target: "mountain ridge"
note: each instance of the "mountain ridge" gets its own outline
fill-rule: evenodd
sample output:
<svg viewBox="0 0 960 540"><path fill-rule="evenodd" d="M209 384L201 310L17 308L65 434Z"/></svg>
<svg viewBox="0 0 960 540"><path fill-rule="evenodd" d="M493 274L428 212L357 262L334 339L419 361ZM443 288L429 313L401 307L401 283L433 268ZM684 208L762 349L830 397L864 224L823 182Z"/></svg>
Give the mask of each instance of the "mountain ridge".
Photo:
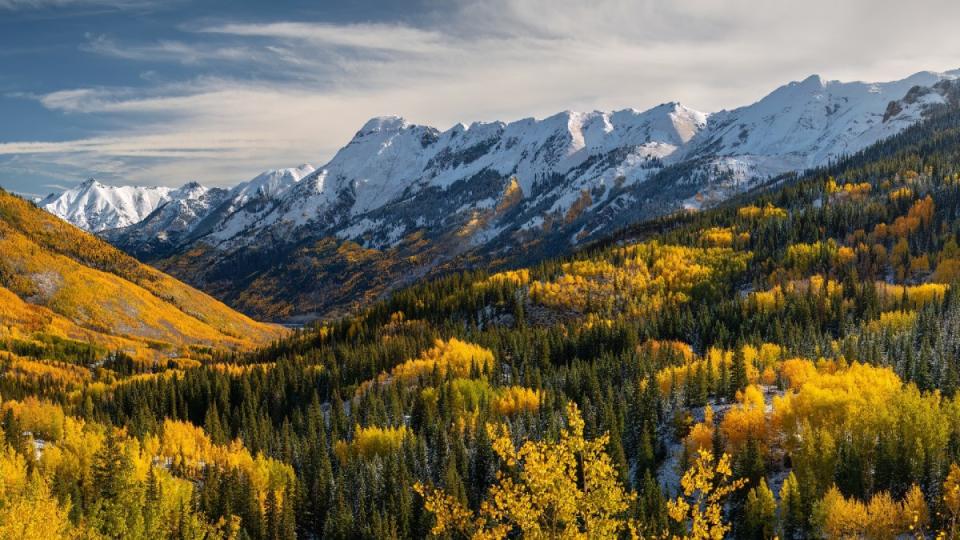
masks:
<svg viewBox="0 0 960 540"><path fill-rule="evenodd" d="M297 284L301 291L259 292L277 288L265 279L287 279L272 266L319 268L339 260L339 247L349 244L376 252L378 262L406 275L421 275L449 265L455 258L466 264L526 255L557 254L631 223L678 210L706 207L770 178L823 165L883 139L921 120L929 109L955 100L957 71L941 73L921 72L899 81L876 83L825 81L818 75L784 85L752 105L707 114L671 101L641 112L631 108L609 112L561 112L543 119L457 124L445 131L412 123L398 116L372 117L324 167L292 175L268 196L241 197L238 185L218 204L183 220L175 235L166 235L157 218L100 233L112 243L254 314L276 317L323 312L343 303L339 290L357 278ZM366 281L379 282L368 270L348 263L343 270ZM384 283L358 291L384 293L392 287ZM278 295L292 300L277 311L271 306ZM303 303L296 296L311 296L315 299ZM333 304L319 296L339 298Z"/></svg>

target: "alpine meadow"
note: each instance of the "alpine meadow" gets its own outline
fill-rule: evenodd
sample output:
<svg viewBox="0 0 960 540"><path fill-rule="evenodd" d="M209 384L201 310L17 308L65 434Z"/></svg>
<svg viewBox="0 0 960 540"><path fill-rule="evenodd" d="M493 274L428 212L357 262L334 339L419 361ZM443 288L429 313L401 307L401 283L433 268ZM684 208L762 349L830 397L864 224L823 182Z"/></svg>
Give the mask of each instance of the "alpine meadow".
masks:
<svg viewBox="0 0 960 540"><path fill-rule="evenodd" d="M544 2L538 0L302 2L0 0L0 154L0 540L583 539L960 539L960 70L924 70L960 54L954 33L960 7L934 0L892 11L864 0L809 6L741 1ZM826 72L887 82L847 82L795 72L818 64ZM703 101L708 113L662 97ZM631 98L647 109L621 108Z"/></svg>

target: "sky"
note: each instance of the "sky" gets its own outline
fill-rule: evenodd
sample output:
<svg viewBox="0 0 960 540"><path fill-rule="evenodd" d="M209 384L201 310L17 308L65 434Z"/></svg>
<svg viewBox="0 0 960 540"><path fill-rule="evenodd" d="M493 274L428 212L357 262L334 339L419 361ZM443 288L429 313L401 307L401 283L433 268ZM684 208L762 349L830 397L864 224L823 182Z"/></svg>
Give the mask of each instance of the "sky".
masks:
<svg viewBox="0 0 960 540"><path fill-rule="evenodd" d="M900 79L921 70L945 71L960 67L959 3L955 0L843 0L754 0L346 0L296 1L203 0L0 0L0 186L27 196L41 196L95 177L105 183L178 186L190 181L223 186L245 181L263 170L309 163L322 166L371 116L394 115L442 129L464 122L544 117L563 110L645 109L670 100L707 112L749 104L783 84L816 73L828 79L880 81Z"/></svg>

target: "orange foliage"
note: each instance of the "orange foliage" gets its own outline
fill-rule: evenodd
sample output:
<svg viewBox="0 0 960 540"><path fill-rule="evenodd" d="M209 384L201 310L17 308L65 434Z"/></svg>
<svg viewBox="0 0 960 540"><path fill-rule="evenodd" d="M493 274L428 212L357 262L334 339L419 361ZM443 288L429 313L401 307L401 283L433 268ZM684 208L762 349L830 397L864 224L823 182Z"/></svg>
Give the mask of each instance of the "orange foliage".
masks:
<svg viewBox="0 0 960 540"><path fill-rule="evenodd" d="M765 445L769 439L769 433L766 414L766 403L762 392L756 385L750 385L737 395L737 404L728 411L720 425L720 428L729 447L739 451L750 437Z"/></svg>
<svg viewBox="0 0 960 540"><path fill-rule="evenodd" d="M880 224L874 229L874 235L878 238L884 238L888 236L899 238L904 238L922 228L926 229L930 227L932 223L934 212L934 205L932 197L928 196L923 199L915 201L905 216L897 217L893 223L888 225Z"/></svg>

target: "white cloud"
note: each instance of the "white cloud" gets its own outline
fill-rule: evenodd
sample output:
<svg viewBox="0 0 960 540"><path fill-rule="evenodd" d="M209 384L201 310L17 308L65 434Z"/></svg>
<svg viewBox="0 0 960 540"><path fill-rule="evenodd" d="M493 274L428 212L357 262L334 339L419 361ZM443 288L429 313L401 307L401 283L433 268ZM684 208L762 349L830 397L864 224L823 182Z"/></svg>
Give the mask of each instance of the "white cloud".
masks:
<svg viewBox="0 0 960 540"><path fill-rule="evenodd" d="M407 53L442 53L447 46L448 36L436 31L427 31L397 24L353 24L339 25L323 23L281 22L262 24L228 24L203 28L201 32L253 37L303 41L322 46L336 46L360 49L369 49Z"/></svg>
<svg viewBox="0 0 960 540"><path fill-rule="evenodd" d="M86 51L106 56L129 60L156 62L176 62L186 64L196 64L204 62L242 62L267 61L263 53L267 49L259 50L250 47L234 46L212 46L200 44L190 44L180 41L166 40L151 44L141 45L118 44L106 35L88 36L89 42L81 48Z"/></svg>
<svg viewBox="0 0 960 540"><path fill-rule="evenodd" d="M0 155L29 154L61 163L81 163L135 182L175 184L192 178L211 183L235 183L263 169L305 162L324 163L371 115L396 114L445 129L456 122L542 116L564 109L646 108L673 99L706 111L749 103L780 84L816 73L839 79L890 80L924 69L952 69L960 65L960 41L947 39L960 15L960 2L941 0L918 1L908 9L865 0L789 2L677 0L673 2L613 0L586 2L567 0L445 2L448 11L424 14L416 25L372 23L342 24L297 22L233 23L195 27L189 39L142 44L117 43L105 37L92 37L85 46L90 52L131 61L165 61L196 66L199 75L178 83L157 83L151 88L69 88L37 98L47 109L74 114L108 115L122 127L101 136L59 143L19 142L0 144ZM257 79L226 76L218 67L226 64L256 68Z"/></svg>

